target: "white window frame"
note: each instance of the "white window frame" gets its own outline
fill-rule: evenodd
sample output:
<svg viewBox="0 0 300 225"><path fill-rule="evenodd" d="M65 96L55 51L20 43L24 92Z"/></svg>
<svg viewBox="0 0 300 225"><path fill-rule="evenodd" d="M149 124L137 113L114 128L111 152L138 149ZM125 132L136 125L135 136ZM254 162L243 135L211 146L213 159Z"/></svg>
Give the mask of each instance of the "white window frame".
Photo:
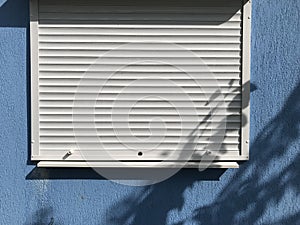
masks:
<svg viewBox="0 0 300 225"><path fill-rule="evenodd" d="M43 160L39 155L39 122L37 119L39 115L38 83L39 77L39 66L38 62L39 58L38 51L38 0L30 0L30 25L31 75L31 161L40 161L37 166L44 167L92 167L90 166L99 167L117 167L117 164L109 162L90 163L78 161L74 162L66 161L48 161L46 156ZM242 98L241 123L243 125L241 128L241 153L234 161L219 157L217 161L212 162L209 166L211 168L238 168L239 166L237 162L242 161L249 160L249 149L250 105L250 65L251 57L250 53L251 43L251 0L241 0L243 3L242 11L243 15L242 28L242 63L241 61L242 69L241 73L242 83ZM152 167L154 163L148 162L132 162L132 167ZM199 162L188 162L183 166L190 168L199 167ZM177 162L178 167L182 167L181 163ZM168 167L167 163L164 167ZM174 168L174 163L171 164Z"/></svg>

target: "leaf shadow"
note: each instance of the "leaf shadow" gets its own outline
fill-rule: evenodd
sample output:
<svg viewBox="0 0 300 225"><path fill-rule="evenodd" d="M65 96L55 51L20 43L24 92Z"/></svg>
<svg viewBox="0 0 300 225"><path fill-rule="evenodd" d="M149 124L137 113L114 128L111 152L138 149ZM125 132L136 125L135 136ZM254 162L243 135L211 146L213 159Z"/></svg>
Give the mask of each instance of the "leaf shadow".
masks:
<svg viewBox="0 0 300 225"><path fill-rule="evenodd" d="M249 162L243 164L218 194L215 201L207 205L195 209L188 218L183 219L175 224L182 225L188 222L193 222L197 224L202 224L219 225L221 220L224 225L242 224L251 225L261 221L264 215L272 204L278 204L283 198L287 192L298 193L297 197L299 198L300 182L298 178L300 171L300 156L299 152L288 152L287 150L294 142L299 140L300 110L300 82L290 95L281 111L264 128L258 135L251 146L250 154L253 156ZM168 213L172 210L180 210L184 205L184 191L190 188L200 180L194 179L188 179L189 175L179 182L172 178L168 181L143 188L137 193L117 203L111 208L111 212L108 220L108 224L147 225L160 224L162 225L167 224ZM272 224L299 224L299 206L295 213L289 216L277 218ZM276 163L281 163L282 168L276 170L277 172L271 176L272 169ZM289 158L289 161L280 160L283 158ZM270 178L262 180L267 174ZM118 212L114 212L115 207L119 208ZM265 222L259 224L271 224ZM297 198L294 203L297 204Z"/></svg>

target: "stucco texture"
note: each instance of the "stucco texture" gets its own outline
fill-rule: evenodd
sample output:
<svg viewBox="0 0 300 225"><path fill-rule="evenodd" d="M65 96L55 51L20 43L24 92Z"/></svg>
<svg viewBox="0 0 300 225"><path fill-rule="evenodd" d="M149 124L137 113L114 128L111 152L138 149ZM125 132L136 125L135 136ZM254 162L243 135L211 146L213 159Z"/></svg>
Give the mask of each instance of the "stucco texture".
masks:
<svg viewBox="0 0 300 225"><path fill-rule="evenodd" d="M123 186L101 178L90 169L47 169L37 170L28 159L30 152L28 139L30 128L28 124L30 93L28 89L30 60L29 55L29 16L27 0L0 0L0 160L0 224L7 225L53 224L58 225L176 225L234 225L239 224L248 225L292 225L300 224L300 151L300 132L300 0L253 0L252 26L251 93L251 135L250 160L242 165L239 169L217 170L211 169L201 173L196 170L184 170L168 180L155 185L144 187Z"/></svg>

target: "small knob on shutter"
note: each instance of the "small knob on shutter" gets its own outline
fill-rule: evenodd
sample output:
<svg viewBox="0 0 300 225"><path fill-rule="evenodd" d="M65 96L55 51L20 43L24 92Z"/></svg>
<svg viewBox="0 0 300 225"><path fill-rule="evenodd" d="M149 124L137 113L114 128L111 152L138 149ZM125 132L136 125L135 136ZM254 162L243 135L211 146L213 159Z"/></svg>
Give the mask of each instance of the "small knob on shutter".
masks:
<svg viewBox="0 0 300 225"><path fill-rule="evenodd" d="M72 155L73 154L75 150L73 149L72 149L68 151L67 154L68 155Z"/></svg>

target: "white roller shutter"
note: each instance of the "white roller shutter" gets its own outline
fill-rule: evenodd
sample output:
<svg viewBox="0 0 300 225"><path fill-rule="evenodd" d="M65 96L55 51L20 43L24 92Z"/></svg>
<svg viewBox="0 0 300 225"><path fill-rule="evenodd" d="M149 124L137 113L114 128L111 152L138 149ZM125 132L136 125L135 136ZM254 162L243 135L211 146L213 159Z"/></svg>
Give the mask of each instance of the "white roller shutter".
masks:
<svg viewBox="0 0 300 225"><path fill-rule="evenodd" d="M32 94L32 160L54 162L64 166L69 164L75 166L84 161L97 161L106 165L110 161L133 161L143 163L158 161L183 162L188 161L235 161L248 159L249 69L249 48L250 10L249 3L238 0L184 1L147 1L43 0L31 0L31 60Z"/></svg>

